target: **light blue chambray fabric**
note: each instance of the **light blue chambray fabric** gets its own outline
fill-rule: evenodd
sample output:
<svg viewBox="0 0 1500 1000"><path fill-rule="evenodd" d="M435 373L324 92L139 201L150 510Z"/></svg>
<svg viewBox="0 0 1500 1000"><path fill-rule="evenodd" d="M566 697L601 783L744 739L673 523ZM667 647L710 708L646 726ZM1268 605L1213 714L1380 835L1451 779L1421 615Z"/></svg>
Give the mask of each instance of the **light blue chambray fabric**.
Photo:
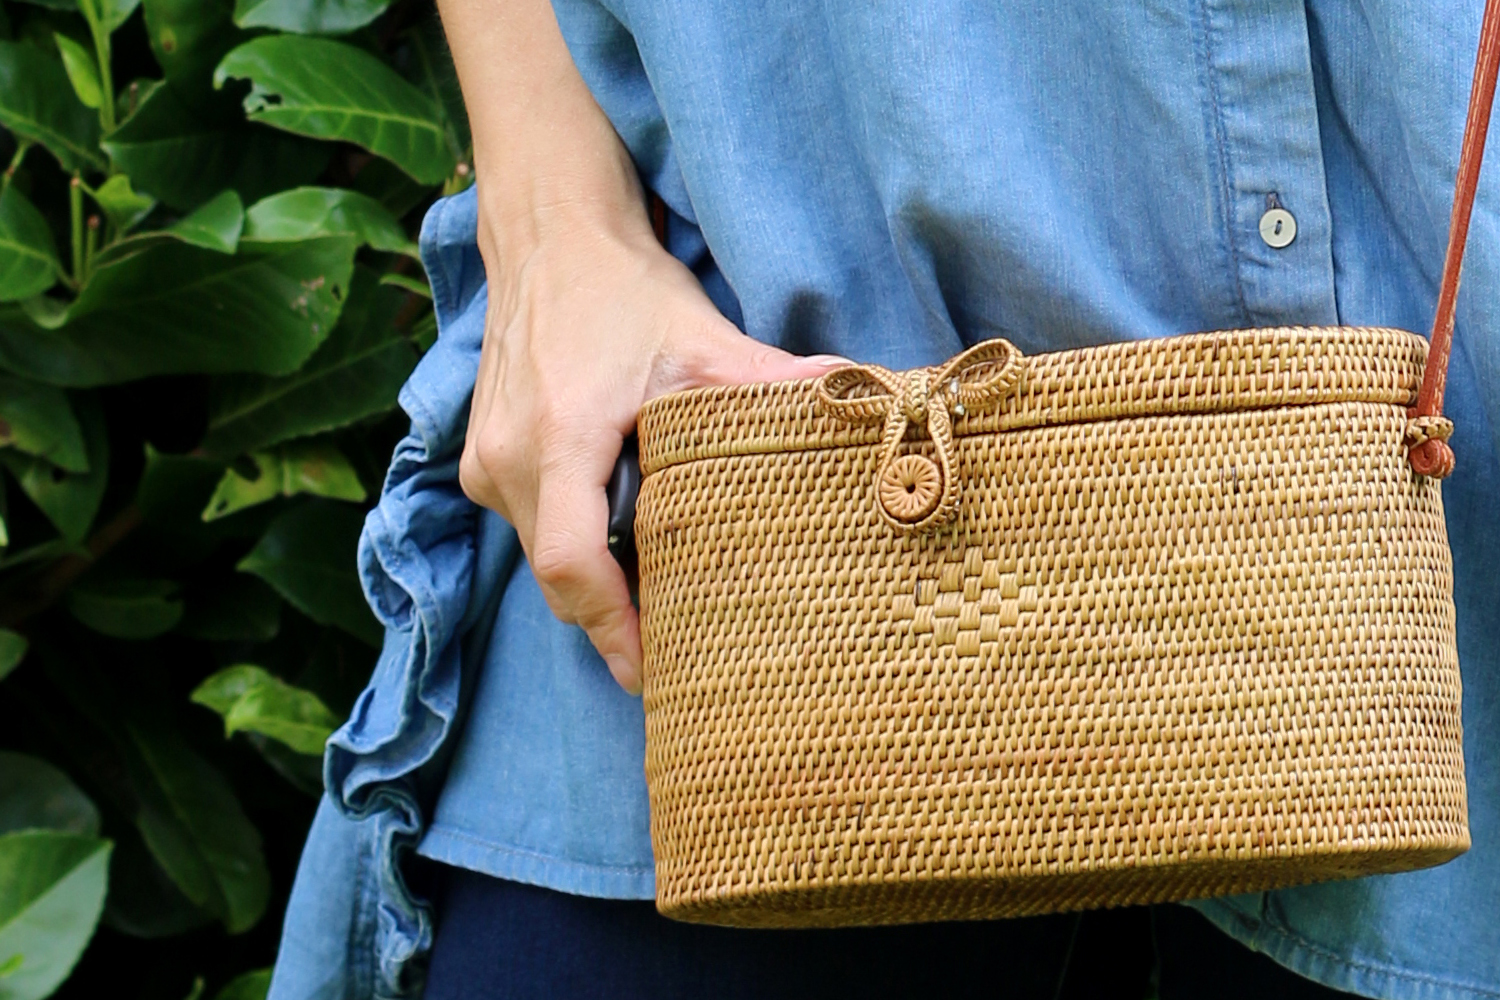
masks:
<svg viewBox="0 0 1500 1000"><path fill-rule="evenodd" d="M554 0L575 60L651 186L673 209L669 247L696 268L720 308L753 336L803 353L828 352L899 367L935 362L976 341L1002 335L1031 352L1209 329L1278 324L1379 324L1426 330L1434 304L1481 0L1000 0L873 4L828 0ZM600 897L647 898L653 892L639 702L617 690L581 633L552 619L505 523L464 500L455 475L482 332L485 298L472 192L436 204L421 235L442 333L400 397L413 421L361 543L360 570L388 637L372 683L327 749L327 790L293 890L271 1000L415 996L432 916L404 887L397 861L404 850L502 877ZM1500 336L1500 170L1491 169L1476 210L1449 391L1459 469L1443 486L1456 570L1473 851L1440 869L1198 904L1221 928L1294 969L1340 989L1405 1000L1500 998L1500 558ZM1256 229L1272 191L1298 222L1297 240L1278 251Z"/></svg>

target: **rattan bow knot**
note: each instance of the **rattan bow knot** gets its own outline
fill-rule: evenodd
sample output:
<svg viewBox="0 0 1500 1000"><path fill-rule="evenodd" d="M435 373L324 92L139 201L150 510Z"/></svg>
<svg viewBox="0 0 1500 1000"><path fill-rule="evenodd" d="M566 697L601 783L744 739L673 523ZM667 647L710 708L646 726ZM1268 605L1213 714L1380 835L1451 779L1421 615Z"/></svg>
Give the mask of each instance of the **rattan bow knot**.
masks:
<svg viewBox="0 0 1500 1000"><path fill-rule="evenodd" d="M824 412L851 423L885 423L875 494L881 517L897 531L908 535L936 529L951 521L959 509L959 488L953 472L952 417L992 409L1017 388L1023 369L1021 352L1004 339L993 339L962 352L939 369L918 369L900 374L878 365L856 365L832 371L818 381L818 397ZM915 454L898 454L909 426L925 427L933 445L933 458Z"/></svg>
<svg viewBox="0 0 1500 1000"><path fill-rule="evenodd" d="M906 375L902 388L901 398L902 410L909 423L924 425L927 419L927 411L930 401L930 373L924 370L915 370Z"/></svg>

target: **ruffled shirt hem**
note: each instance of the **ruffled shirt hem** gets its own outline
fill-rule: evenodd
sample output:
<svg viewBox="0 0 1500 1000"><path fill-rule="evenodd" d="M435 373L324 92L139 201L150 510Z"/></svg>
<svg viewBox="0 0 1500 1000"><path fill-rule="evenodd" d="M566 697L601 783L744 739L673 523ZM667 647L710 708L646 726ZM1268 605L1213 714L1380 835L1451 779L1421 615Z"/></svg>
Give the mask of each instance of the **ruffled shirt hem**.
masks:
<svg viewBox="0 0 1500 1000"><path fill-rule="evenodd" d="M328 741L324 764L326 795L308 839L283 928L283 943L268 996L274 1000L415 997L421 993L420 958L432 945L431 909L408 889L401 874L401 856L416 846L458 717L466 651L493 619L495 595L518 550L513 531L496 518L484 518L459 487L457 469L484 326L484 271L476 247L475 191L438 202L424 221L420 242L439 318L440 335L400 394L399 403L412 420L410 433L397 445L378 505L368 514L357 554L361 581L372 609L387 629L382 653L348 720ZM439 248L469 248L442 254Z"/></svg>

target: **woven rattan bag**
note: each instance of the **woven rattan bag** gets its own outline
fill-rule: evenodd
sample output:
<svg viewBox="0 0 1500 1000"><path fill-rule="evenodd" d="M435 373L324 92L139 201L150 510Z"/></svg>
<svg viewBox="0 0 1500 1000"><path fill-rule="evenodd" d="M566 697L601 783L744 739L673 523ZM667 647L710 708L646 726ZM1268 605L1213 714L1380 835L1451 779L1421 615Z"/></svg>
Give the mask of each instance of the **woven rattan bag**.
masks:
<svg viewBox="0 0 1500 1000"><path fill-rule="evenodd" d="M1500 0L1488 4L1432 349L1417 334L1378 328L1265 329L1210 333L1025 357L1004 341L984 342L940 368L900 373L859 365L810 381L695 390L651 401L639 416L642 482L635 523L645 664L646 754L659 909L679 919L748 926L845 925L996 917L1234 893L1443 863L1468 848L1452 574L1439 482L1453 468L1441 400L1459 268L1500 54Z"/></svg>

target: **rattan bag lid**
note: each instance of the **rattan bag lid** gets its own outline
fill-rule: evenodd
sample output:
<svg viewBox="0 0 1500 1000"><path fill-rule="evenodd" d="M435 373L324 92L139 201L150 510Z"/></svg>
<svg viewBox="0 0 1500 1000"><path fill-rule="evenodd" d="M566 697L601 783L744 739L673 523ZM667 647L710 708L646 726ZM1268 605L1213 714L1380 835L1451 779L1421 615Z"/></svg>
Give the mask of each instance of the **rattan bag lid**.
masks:
<svg viewBox="0 0 1500 1000"><path fill-rule="evenodd" d="M1363 402L1409 406L1417 399L1428 342L1412 332L1386 328L1289 328L1215 332L1119 343L1022 358L1020 383L995 406L983 412L954 415L953 436L1128 418L1246 410L1340 402ZM882 431L879 423L853 424L826 412L818 404L817 380L701 388L667 395L648 402L639 416L642 473L648 475L677 464L710 458L831 448L879 442Z"/></svg>

